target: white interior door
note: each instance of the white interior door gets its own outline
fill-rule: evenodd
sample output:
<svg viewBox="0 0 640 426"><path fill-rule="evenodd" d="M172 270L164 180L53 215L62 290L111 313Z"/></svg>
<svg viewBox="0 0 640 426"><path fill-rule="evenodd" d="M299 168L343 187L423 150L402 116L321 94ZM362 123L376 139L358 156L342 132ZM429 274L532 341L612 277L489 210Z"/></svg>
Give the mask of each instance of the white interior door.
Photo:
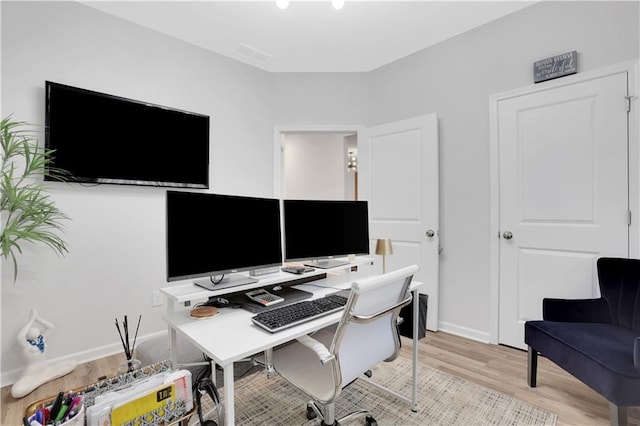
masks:
<svg viewBox="0 0 640 426"><path fill-rule="evenodd" d="M522 94L497 100L496 111L499 160L499 343L525 349L523 325L527 319L542 319L542 299L546 297L573 298L599 297L595 261L600 256L629 257L628 143L627 72L620 73L559 85L551 89L542 87Z"/></svg>
<svg viewBox="0 0 640 426"><path fill-rule="evenodd" d="M375 242L377 238L388 238L392 240L393 254L386 257L386 272L412 264L418 264L420 269L414 279L426 283L419 292L428 294L427 329L438 331L439 269L439 159L437 118L435 113L409 119L366 128L358 138L359 198L369 202L370 234L372 241L371 254L375 253ZM378 272L382 272L382 262L376 262Z"/></svg>

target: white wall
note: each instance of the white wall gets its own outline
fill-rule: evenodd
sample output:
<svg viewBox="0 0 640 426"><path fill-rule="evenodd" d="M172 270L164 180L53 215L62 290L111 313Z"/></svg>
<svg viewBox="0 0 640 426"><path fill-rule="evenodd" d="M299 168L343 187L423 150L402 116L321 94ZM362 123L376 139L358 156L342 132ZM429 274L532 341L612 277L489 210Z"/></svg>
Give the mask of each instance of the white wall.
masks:
<svg viewBox="0 0 640 426"><path fill-rule="evenodd" d="M543 2L372 72L339 74L296 73L269 74L75 3L57 2L2 2L2 115L13 112L16 119L42 124L44 120L44 79L51 80L211 115L211 191L271 197L273 190L273 126L364 125L386 122L432 112L440 117L441 155L441 241L445 251L441 260L441 328L476 337L489 331L489 164L488 95L531 83L531 62L558 53L578 49L582 71L639 57L638 2ZM17 330L26 322L31 306L57 326L48 342L50 359L69 357L82 361L121 350L113 319L142 314L141 337L165 330L160 308L151 308L151 291L166 285L164 259L164 190L156 188L51 184L52 194L61 209L71 216L65 236L71 252L63 259L44 249L28 247L20 262L20 276L16 285L10 283L7 262L2 264L1 304L2 383L11 382L23 365L13 343Z"/></svg>
<svg viewBox="0 0 640 426"><path fill-rule="evenodd" d="M440 278L440 329L488 341L489 323L489 242L494 235L489 227L489 95L506 90L533 84L532 65L533 61L577 49L579 60L579 72L638 58L639 46L638 2L555 2L542 2L369 73L369 125L434 112L439 116L441 189L440 212L440 239L442 247Z"/></svg>
<svg viewBox="0 0 640 426"><path fill-rule="evenodd" d="M274 92L273 113L274 122L278 125L285 126L293 126L318 128L322 126L336 126L357 128L365 123L367 119L368 91L365 73L277 73L272 75Z"/></svg>
<svg viewBox="0 0 640 426"><path fill-rule="evenodd" d="M346 195L345 177L347 173L346 166L346 157L344 153L344 137L340 134L326 134L313 133L309 134L289 133L282 136L283 157L283 198L294 199L344 200Z"/></svg>
<svg viewBox="0 0 640 426"><path fill-rule="evenodd" d="M2 111L15 119L44 124L44 81L49 80L206 114L211 117L211 191L268 196L272 194L272 167L270 161L272 150L270 143L254 143L272 134L272 124L268 102L270 94L267 74L75 3L43 3L2 2ZM21 355L13 344L17 331L26 322L31 306L56 327L49 339L47 355L51 359L72 354L81 361L121 349L114 322L126 314L133 318L142 313L140 336L164 330L160 308L151 309L151 292L165 285L164 189L108 185L87 186L53 183L48 186L60 209L71 217L65 235L70 252L62 259L43 247L28 247L20 260L18 283L11 284L11 268L4 264L2 280L2 375L22 365ZM244 167L237 167L239 157Z"/></svg>

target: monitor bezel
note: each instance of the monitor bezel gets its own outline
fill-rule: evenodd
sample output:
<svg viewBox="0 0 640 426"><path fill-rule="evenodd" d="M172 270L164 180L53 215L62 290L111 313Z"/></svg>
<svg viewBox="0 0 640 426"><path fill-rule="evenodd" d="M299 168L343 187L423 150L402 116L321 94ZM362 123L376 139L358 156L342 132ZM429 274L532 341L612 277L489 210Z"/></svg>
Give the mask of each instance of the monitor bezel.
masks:
<svg viewBox="0 0 640 426"><path fill-rule="evenodd" d="M264 197L255 197L202 192L171 190L167 190L167 197L165 215L165 234L166 266L166 276L167 282L171 282L201 278L208 278L226 276L225 281L217 283L212 279L213 287L222 288L244 284L238 280L234 280L234 278L240 278L247 283L257 281L247 277L227 276L233 274L264 270L283 266L282 258L283 254L281 219L281 205L279 199ZM274 225L278 227L280 260L265 263L240 265L236 267L230 268L210 270L178 275L170 275L169 262L169 244L168 240L169 226L169 198L174 194L189 194L195 196L200 196L215 197L229 199L241 199L257 201L271 202L277 207L278 219ZM258 242L252 241L247 244L258 244Z"/></svg>
<svg viewBox="0 0 640 426"><path fill-rule="evenodd" d="M283 224L282 228L283 238L283 256L284 262L300 262L319 260L317 261L329 260L347 257L348 255L363 256L370 255L371 248L370 245L369 221L368 212L369 208L367 200L319 200L297 199L282 199L282 218ZM342 204L351 203L353 204L364 205L367 213L366 228L367 241L366 250L362 246L362 249L353 251L346 251L343 253L327 253L317 254L310 256L297 256L289 257L287 250L288 246L287 241L287 220L286 215L288 203L309 203L310 205L316 203L331 204L329 203ZM314 264L310 261L308 266L323 267L318 263ZM344 265L344 262L339 263Z"/></svg>
<svg viewBox="0 0 640 426"><path fill-rule="evenodd" d="M203 114L130 98L87 89L56 82L45 80L45 118L44 145L46 150L53 150L53 159L52 166L56 167L55 161L56 153L60 146L52 146L50 130L51 122L51 90L55 88L75 92L97 98L107 99L134 105L150 108L155 111L162 111L176 113L203 120L203 125L208 137L206 141L200 148L206 149L206 167L206 174L203 175L204 179L200 179L189 182L184 182L177 179L171 180L138 179L131 177L121 177L111 176L107 177L87 176L81 176L71 173L51 175L45 168L44 181L63 181L71 183L90 184L105 184L162 187L175 188L209 189L210 184L210 131L211 127L210 116ZM202 163L199 167L203 167Z"/></svg>

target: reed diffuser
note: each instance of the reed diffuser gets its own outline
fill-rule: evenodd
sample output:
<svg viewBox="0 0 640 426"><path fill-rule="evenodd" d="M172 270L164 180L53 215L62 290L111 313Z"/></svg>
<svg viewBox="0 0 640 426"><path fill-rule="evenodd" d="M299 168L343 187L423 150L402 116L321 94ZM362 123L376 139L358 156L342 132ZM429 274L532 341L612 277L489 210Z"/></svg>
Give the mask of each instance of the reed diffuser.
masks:
<svg viewBox="0 0 640 426"><path fill-rule="evenodd" d="M126 360L118 366L117 373L122 374L133 372L141 367L141 363L138 359L134 358L134 351L142 315L139 316L132 344L130 340L129 325L127 314L125 315L121 327L116 317L115 324L122 343Z"/></svg>

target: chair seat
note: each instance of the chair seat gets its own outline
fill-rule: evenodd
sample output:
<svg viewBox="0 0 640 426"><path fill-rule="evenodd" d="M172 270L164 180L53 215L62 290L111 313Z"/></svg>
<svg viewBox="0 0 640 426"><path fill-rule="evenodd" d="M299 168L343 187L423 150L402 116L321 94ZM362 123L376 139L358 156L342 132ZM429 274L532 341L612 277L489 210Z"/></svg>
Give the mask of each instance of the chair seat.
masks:
<svg viewBox="0 0 640 426"><path fill-rule="evenodd" d="M639 332L628 328L609 324L576 322L572 323L549 321L526 321L525 326L525 343L567 371L615 404L622 406L640 405L640 373L634 366L633 355L630 351Z"/></svg>
<svg viewBox="0 0 640 426"><path fill-rule="evenodd" d="M301 344L295 341L277 349L280 356L274 358L273 367L289 381L297 387L304 390L311 398L321 401L327 401L333 399L333 384L332 371L329 365L320 366L317 368L309 368L310 363L320 363L317 357L312 351ZM330 327L326 330L321 330L313 335L313 338L321 342L328 347L331 343L335 327Z"/></svg>

